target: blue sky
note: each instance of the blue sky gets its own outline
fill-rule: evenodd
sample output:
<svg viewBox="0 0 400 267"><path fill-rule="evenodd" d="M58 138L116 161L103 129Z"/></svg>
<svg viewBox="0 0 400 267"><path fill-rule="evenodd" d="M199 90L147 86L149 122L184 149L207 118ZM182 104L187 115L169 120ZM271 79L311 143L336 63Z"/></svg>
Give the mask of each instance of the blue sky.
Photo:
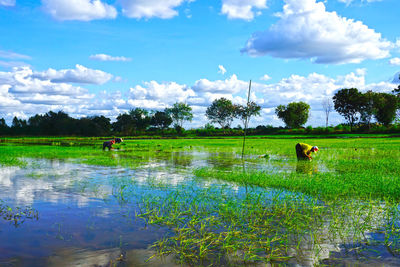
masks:
<svg viewBox="0 0 400 267"><path fill-rule="evenodd" d="M305 101L311 105L311 117L308 124L316 126L325 124L322 101L333 96L336 90L347 87L386 92L396 87L396 75L400 70L400 39L398 11L400 7L399 0L222 0L60 0L0 0L0 97L0 116L9 121L15 116L24 118L51 110L63 110L75 117L102 115L112 118L135 107L161 110L178 101L186 102L193 107L195 118L186 128L203 126L207 121L204 115L206 107L216 98L226 97L244 105L249 79L253 81L252 99L262 106L262 115L252 121L252 125L266 124L283 125L273 113L277 105L297 101ZM342 118L333 112L330 120L333 125L342 122Z"/></svg>

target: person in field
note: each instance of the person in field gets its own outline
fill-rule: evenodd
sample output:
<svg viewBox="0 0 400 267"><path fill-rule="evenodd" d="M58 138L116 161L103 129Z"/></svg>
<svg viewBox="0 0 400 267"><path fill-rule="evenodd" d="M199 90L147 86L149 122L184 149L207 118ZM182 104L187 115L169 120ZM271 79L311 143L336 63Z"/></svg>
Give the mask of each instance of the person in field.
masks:
<svg viewBox="0 0 400 267"><path fill-rule="evenodd" d="M317 146L311 146L307 144L303 143L298 143L295 148L296 148L297 159L300 160L312 160L311 153L316 152L319 150Z"/></svg>
<svg viewBox="0 0 400 267"><path fill-rule="evenodd" d="M112 145L116 143L120 143L124 141L123 140L122 138L115 138L109 141L104 142L103 145L103 149L104 151L106 147L107 148L110 150L113 149L112 146Z"/></svg>

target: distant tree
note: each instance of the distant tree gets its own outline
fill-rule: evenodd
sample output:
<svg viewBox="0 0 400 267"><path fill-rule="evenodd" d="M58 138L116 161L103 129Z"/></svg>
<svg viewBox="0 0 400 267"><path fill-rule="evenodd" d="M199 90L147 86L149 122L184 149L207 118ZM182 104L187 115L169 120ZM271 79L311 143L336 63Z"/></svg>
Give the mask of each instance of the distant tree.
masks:
<svg viewBox="0 0 400 267"><path fill-rule="evenodd" d="M328 127L329 123L329 116L330 114L333 110L333 105L330 98L327 97L323 99L322 104L323 109L325 113L326 123L326 127Z"/></svg>
<svg viewBox="0 0 400 267"><path fill-rule="evenodd" d="M375 112L375 102L374 104L375 93L370 90L361 95L362 101L361 99L362 102L360 106L360 121L368 125L368 129L370 130L371 121L373 116Z"/></svg>
<svg viewBox="0 0 400 267"><path fill-rule="evenodd" d="M251 117L256 116L260 116L261 106L257 105L255 102L251 101L250 101L247 106L237 105L235 105L235 117L241 120L245 129L248 125L250 121Z"/></svg>
<svg viewBox="0 0 400 267"><path fill-rule="evenodd" d="M142 131L147 129L149 127L150 123L150 118L149 113L147 110L139 108L136 108L129 111L129 115L130 115L132 119L133 125L134 130Z"/></svg>
<svg viewBox="0 0 400 267"><path fill-rule="evenodd" d="M187 121L192 121L193 117L192 108L188 105L184 103L180 102L178 102L174 104L172 108L166 108L165 111L172 119L175 127L178 128L182 128L184 122Z"/></svg>
<svg viewBox="0 0 400 267"><path fill-rule="evenodd" d="M392 92L395 96L396 94L397 100L397 119L399 123L400 121L400 86L399 84L397 89L396 87ZM399 79L400 81L400 77L399 75Z"/></svg>
<svg viewBox="0 0 400 267"><path fill-rule="evenodd" d="M298 128L305 124L307 121L309 117L309 113L310 107L307 103L303 102L291 102L293 103L289 103L287 106L281 105L279 105L275 110L276 115L281 119L283 120L287 127L292 128Z"/></svg>
<svg viewBox="0 0 400 267"><path fill-rule="evenodd" d="M382 124L387 125L391 124L394 120L396 116L396 111L398 107L397 99L395 95L390 94L386 93L375 93L374 100L375 114L374 114L377 121Z"/></svg>
<svg viewBox="0 0 400 267"><path fill-rule="evenodd" d="M123 114L119 114L116 119L116 121L112 124L112 128L114 132L124 135L128 135L132 134L133 130L133 122L132 118L129 114L125 113Z"/></svg>
<svg viewBox="0 0 400 267"><path fill-rule="evenodd" d="M150 124L155 127L157 128L164 129L168 128L172 123L172 118L164 111L156 111L152 117L151 116L151 120Z"/></svg>
<svg viewBox="0 0 400 267"><path fill-rule="evenodd" d="M221 98L214 100L212 104L207 108L206 113L207 118L212 122L210 123L218 123L221 127L222 128L229 128L235 116L235 107L232 103L231 100L229 100L225 98Z"/></svg>
<svg viewBox="0 0 400 267"><path fill-rule="evenodd" d="M77 128L79 131L78 135L85 136L107 136L111 134L111 126L110 119L103 116L92 116L94 117L81 118L77 123Z"/></svg>
<svg viewBox="0 0 400 267"><path fill-rule="evenodd" d="M9 130L9 128L7 124L6 123L4 118L1 118L0 121L0 135L3 135L8 134Z"/></svg>
<svg viewBox="0 0 400 267"><path fill-rule="evenodd" d="M361 109L363 102L362 93L357 90L359 89L353 88L348 89L342 89L337 92L333 97L334 105L335 110L345 118L350 125L351 132L354 125L359 119L358 115Z"/></svg>
<svg viewBox="0 0 400 267"><path fill-rule="evenodd" d="M95 126L97 133L98 136L105 136L110 135L111 131L111 120L108 118L104 116L93 116L88 118L95 124Z"/></svg>
<svg viewBox="0 0 400 267"><path fill-rule="evenodd" d="M11 129L13 134L17 134L19 135L24 134L27 128L27 121L22 119L19 119L15 116L12 121L12 124Z"/></svg>

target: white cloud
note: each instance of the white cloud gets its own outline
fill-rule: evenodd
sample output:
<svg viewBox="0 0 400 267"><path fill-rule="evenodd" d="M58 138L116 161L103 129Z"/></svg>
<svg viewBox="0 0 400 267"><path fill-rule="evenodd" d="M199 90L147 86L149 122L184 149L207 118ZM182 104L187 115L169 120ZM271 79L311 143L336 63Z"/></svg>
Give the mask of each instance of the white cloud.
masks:
<svg viewBox="0 0 400 267"><path fill-rule="evenodd" d="M48 79L39 79L30 67L25 67L6 72L0 72L0 118L5 116L9 122L15 114L27 117L40 113L62 110L75 117L94 115L102 115L115 119L117 115L136 107L159 110L169 107L177 101L188 103L193 109L195 117L192 123L185 127L197 127L202 126L207 122L204 113L206 108L216 99L222 97L230 99L235 103L245 104L249 82L239 79L235 74L224 80L216 80L200 79L194 82L192 86L177 83L172 81L166 82L149 81L132 87L124 92L113 92L101 91L95 94L91 94L84 88L64 82L55 83ZM333 95L338 89L354 87L362 91L371 90L381 92L390 92L400 80L398 72L393 83L388 82L366 83L366 77L367 73L365 69L357 69L350 73L335 77L314 73L304 76L294 74L275 83L266 84L253 82L251 100L262 106L262 117L252 120L251 126L271 124L276 126L284 124L274 116L274 109L281 104L287 104L294 101L304 101L310 104L312 117L307 125L322 126L325 122L322 109L322 100ZM343 122L343 118L333 111L330 122L334 124Z"/></svg>
<svg viewBox="0 0 400 267"><path fill-rule="evenodd" d="M10 51L6 51L0 50L0 58L9 59L27 60L30 60L31 58L31 57L26 55L20 54Z"/></svg>
<svg viewBox="0 0 400 267"><path fill-rule="evenodd" d="M260 80L267 81L271 79L271 77L267 74L263 75L261 78L260 76Z"/></svg>
<svg viewBox="0 0 400 267"><path fill-rule="evenodd" d="M369 28L360 21L356 21L339 16L336 12L330 12L326 11L324 3L313 0L285 0L285 4L282 13L277 14L279 21L267 30L262 32L255 32L241 51L253 56L259 56L268 55L281 58L311 59L316 63L334 64L345 63L358 63L367 59L378 59L385 58L389 56L390 49L394 47L394 44L382 38L380 34Z"/></svg>
<svg viewBox="0 0 400 267"><path fill-rule="evenodd" d="M217 72L223 75L226 73L226 70L223 65L219 65L218 68L220 70Z"/></svg>
<svg viewBox="0 0 400 267"><path fill-rule="evenodd" d="M159 83L155 81L151 81L149 82L144 82L143 86L140 85L130 88L130 98L134 101L141 101L150 106L144 106L147 108L154 108L155 102L159 103L159 107L165 107L172 104L176 102L185 102L191 97L195 97L195 92L190 88L185 85L181 85L175 82L167 82Z"/></svg>
<svg viewBox="0 0 400 267"><path fill-rule="evenodd" d="M0 5L5 6L15 6L16 2L16 0L0 0Z"/></svg>
<svg viewBox="0 0 400 267"><path fill-rule="evenodd" d="M254 9L263 9L267 8L266 4L268 0L222 0L222 6L221 13L227 15L229 19L239 19L250 20L254 19L255 15L256 15L260 13L257 12L256 14L254 13Z"/></svg>
<svg viewBox="0 0 400 267"><path fill-rule="evenodd" d="M238 76L234 74L229 78L225 80L221 80L211 81L207 79L201 79L197 81L196 81L192 88L197 93L204 93L206 92L216 94L235 94L246 89L248 86L248 82L241 81L236 77Z"/></svg>
<svg viewBox="0 0 400 267"><path fill-rule="evenodd" d="M161 1L157 0L120 0L122 7L122 13L127 17L140 19L143 18L151 18L155 17L157 18L168 19L174 17L178 15L178 11L174 10L185 2L190 2L194 0L165 0Z"/></svg>
<svg viewBox="0 0 400 267"><path fill-rule="evenodd" d="M389 60L390 65L399 66L400 64L400 58L396 57L397 58L393 58Z"/></svg>
<svg viewBox="0 0 400 267"><path fill-rule="evenodd" d="M109 81L112 77L114 76L110 74L100 70L95 70L87 68L81 65L77 64L75 69L71 69L57 70L51 69L51 68L46 71L42 72L37 72L33 73L33 77L42 80L48 80L54 83L75 83L98 84L103 84Z"/></svg>
<svg viewBox="0 0 400 267"><path fill-rule="evenodd" d="M339 0L338 1L347 4L345 5L350 5L351 3L355 1L356 0ZM368 2L366 3L379 2L383 0L381 0L361 0L361 2Z"/></svg>
<svg viewBox="0 0 400 267"><path fill-rule="evenodd" d="M112 56L104 54L95 54L97 55L92 55L91 54L90 59L94 60L103 61L122 61L124 62L131 61L131 58L129 58L122 56Z"/></svg>
<svg viewBox="0 0 400 267"><path fill-rule="evenodd" d="M99 0L42 0L44 10L48 13L54 18L58 20L68 20L89 21L99 19L112 19L117 17L117 13L116 9L112 6L102 2Z"/></svg>
<svg viewBox="0 0 400 267"><path fill-rule="evenodd" d="M15 68L9 72L0 72L0 96L2 100L0 103L0 117L6 117L9 121L14 116L23 116L23 118L39 113L44 113L50 110L59 110L72 111L77 110L95 96L91 94L85 89L65 83L53 83L48 80L42 80L33 77L33 70L29 67Z"/></svg>

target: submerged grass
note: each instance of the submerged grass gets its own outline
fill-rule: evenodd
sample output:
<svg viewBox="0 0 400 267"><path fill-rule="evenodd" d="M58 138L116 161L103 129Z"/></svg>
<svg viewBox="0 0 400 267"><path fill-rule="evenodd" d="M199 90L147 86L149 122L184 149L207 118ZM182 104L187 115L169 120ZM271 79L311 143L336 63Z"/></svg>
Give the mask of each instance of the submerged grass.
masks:
<svg viewBox="0 0 400 267"><path fill-rule="evenodd" d="M398 207L387 201L383 206L382 202L371 200L367 202L334 200L327 202L320 202L316 198L287 194L283 191L269 191L250 190L246 194L240 195L226 188L218 190L213 189L191 190L183 190L177 189L164 196L148 196L143 199L138 217L143 218L149 224L169 227L173 233L153 244L158 256L175 255L180 262L194 266L226 266L250 264L261 262L277 264L294 263L317 265L326 255L326 250L344 243L350 250L367 251L371 245L387 247L396 252L400 251L399 240L400 234L392 224L399 220ZM378 232L384 235L383 240L375 240L368 235Z"/></svg>
<svg viewBox="0 0 400 267"><path fill-rule="evenodd" d="M400 199L400 138L298 139L248 139L244 163L240 160L241 139L230 139L164 140L130 140L113 151L101 151L102 140L96 139L81 140L75 143L71 139L68 147L55 142L48 144L46 138L43 145L28 145L7 142L2 145L0 151L0 165L26 166L25 158L57 159L90 165L117 166L132 168L157 168L155 163L165 163L177 169L193 169L199 184L212 184L212 188L171 187L149 182L150 188L140 202L136 216L145 220L149 224L170 228L170 233L153 245L159 256L174 254L179 261L191 265L238 265L261 262L278 264L288 263L320 264L325 253L343 246L349 250L367 254L371 247L388 248L394 256L400 254L400 213L398 203ZM112 196L122 205L128 205L135 194L135 180L112 180ZM320 146L320 151L311 162L296 162L294 146L298 141ZM216 178L250 189L245 193L226 187L214 186ZM82 180L77 186L86 192L91 185ZM204 167L200 168L196 165L200 161ZM92 190L100 190L96 184ZM163 192L155 194L158 189Z"/></svg>

